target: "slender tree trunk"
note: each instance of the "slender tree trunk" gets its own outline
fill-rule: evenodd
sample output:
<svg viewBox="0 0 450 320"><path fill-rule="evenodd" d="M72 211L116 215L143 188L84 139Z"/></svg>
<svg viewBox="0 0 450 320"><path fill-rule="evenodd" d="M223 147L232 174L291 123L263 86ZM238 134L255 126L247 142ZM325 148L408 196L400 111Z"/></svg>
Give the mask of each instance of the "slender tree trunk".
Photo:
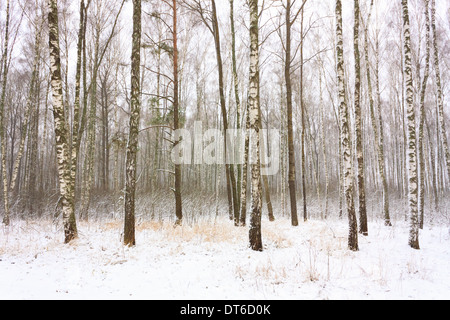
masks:
<svg viewBox="0 0 450 320"><path fill-rule="evenodd" d="M95 37L93 70L90 88L91 88L90 97L90 106L87 135L87 147L86 164L87 170L86 172L87 178L85 182L84 194L80 216L87 220L90 202L92 186L94 179L94 164L96 149L96 135L97 109L98 73L99 63L100 29L97 27Z"/></svg>
<svg viewBox="0 0 450 320"><path fill-rule="evenodd" d="M380 170L380 174L383 190L383 207L385 223L386 226L392 226L390 219L390 212L388 183L387 176L386 161L384 149L384 126L383 117L381 109L382 106L381 95L379 76L380 75L379 68L380 63L379 52L379 45L378 36L377 34L376 47L376 68L375 72L376 76L377 107L378 116L379 132L378 150L378 161Z"/></svg>
<svg viewBox="0 0 450 320"><path fill-rule="evenodd" d="M303 218L305 222L308 220L307 206L306 195L306 170L305 166L306 160L305 158L306 154L305 138L306 134L306 122L305 120L306 116L304 99L303 80L303 76L304 70L303 66L304 62L303 56L304 40L303 29L304 11L302 8L301 19L301 32L300 55L300 97L301 119L302 128L301 133L301 171L302 187L303 209Z"/></svg>
<svg viewBox="0 0 450 320"><path fill-rule="evenodd" d="M173 105L174 109L174 130L180 129L179 112L179 85L178 54L178 42L177 19L177 0L173 0L172 8L173 10L173 67L174 77L173 75L174 83L174 101ZM175 186L174 190L176 206L176 221L175 225L181 225L183 218L182 207L181 184L181 165L175 163ZM175 141L176 144L180 142Z"/></svg>
<svg viewBox="0 0 450 320"><path fill-rule="evenodd" d="M321 131L321 137L322 151L324 162L325 177L326 181L325 194L325 202L324 217L326 220L328 216L329 186L329 181L328 162L326 148L325 127L324 104L323 100L322 81L322 72L319 72L319 78L320 98L320 102L319 104L321 121L320 125Z"/></svg>
<svg viewBox="0 0 450 320"><path fill-rule="evenodd" d="M410 23L408 5L408 0L402 0L404 41L404 57L405 61L404 68L406 87L406 98L407 114L408 140L408 195L410 222L410 230L409 245L414 249L420 249L419 242L418 200L418 187L417 164L416 132L415 121L415 111L413 101L413 84L412 69L411 46Z"/></svg>
<svg viewBox="0 0 450 320"><path fill-rule="evenodd" d="M374 4L373 0L371 2L371 7L364 31L364 49L368 90L369 102L370 115L372 126L374 133L374 138L377 151L378 155L378 164L380 175L381 180L383 185L383 211L385 223L386 226L391 226L390 216L389 209L389 201L388 188L385 170L384 150L381 141L376 118L375 113L375 105L372 86L372 80L370 67L369 52L369 39L368 28L370 23L371 17L371 12Z"/></svg>
<svg viewBox="0 0 450 320"><path fill-rule="evenodd" d="M368 236L368 227L365 190L365 175L364 171L365 167L364 163L363 142L362 126L361 103L361 68L359 42L360 18L360 11L359 0L354 0L354 44L355 66L355 91L354 96L355 130L356 145L357 161L357 179L358 191L359 209L360 227L359 231L363 236Z"/></svg>
<svg viewBox="0 0 450 320"><path fill-rule="evenodd" d="M239 80L237 70L236 47L236 36L235 32L234 11L234 0L229 0L230 4L230 21L231 29L232 47L231 45L232 57L233 80L234 86L234 92L236 108L236 128L240 134L241 125L242 109L239 93ZM242 184L241 180L242 176L242 167L239 163L237 166L237 179L236 184L237 188L236 192L237 198L236 200L238 212L240 211L241 197L241 188ZM238 142L237 149L239 153L241 150L241 145L242 137L238 135L237 140ZM235 223L239 224L239 221L235 221ZM238 215L238 220L240 220L239 217Z"/></svg>
<svg viewBox="0 0 450 320"><path fill-rule="evenodd" d="M6 21L4 41L4 52L2 58L3 63L2 68L3 77L2 82L2 90L0 100L0 132L1 154L1 161L3 185L4 208L5 212L4 215L3 222L6 226L10 225L9 195L9 189L7 175L6 143L5 130L6 123L5 122L5 108L6 90L8 75L8 55L9 33L10 11L10 2L11 1L7 0L6 7Z"/></svg>
<svg viewBox="0 0 450 320"><path fill-rule="evenodd" d="M436 168L434 146L431 139L430 128L429 122L427 120L425 116L424 122L425 120L425 125L427 132L427 136L429 144L430 159L431 173L432 185L434 197L434 201L435 211L437 212L439 209L439 199L438 195L437 178Z"/></svg>
<svg viewBox="0 0 450 320"><path fill-rule="evenodd" d="M88 98L87 73L87 68L86 45L86 39L85 34L86 36L87 20L87 8L91 0L89 0L88 4L84 7L84 20L83 28L82 50L81 55L82 53L82 81L83 91L82 108L79 121L79 128L78 132L75 147L78 158L80 154L81 142L85 129L87 120ZM84 189L82 194L84 197ZM76 114L74 110L74 115Z"/></svg>
<svg viewBox="0 0 450 320"><path fill-rule="evenodd" d="M341 141L342 145L344 168L344 187L349 223L349 239L348 244L351 251L359 251L358 242L358 233L357 222L354 203L353 192L353 172L351 156L351 142L349 120L349 112L345 97L344 64L343 32L342 21L342 0L336 0L336 24L337 46L337 80L339 91L338 95L340 120L342 139Z"/></svg>
<svg viewBox="0 0 450 320"><path fill-rule="evenodd" d="M284 94L284 82L280 79L279 83L280 89L280 95L279 99L280 109L280 121L279 125L280 135L280 151L281 149L280 158L281 169L280 174L281 174L280 185L280 196L281 214L283 217L286 216L287 209L286 206L286 185L287 181L286 176L286 162L287 154L286 150L287 144L287 136L286 132L287 124L286 118L287 114L285 105L286 101Z"/></svg>
<svg viewBox="0 0 450 320"><path fill-rule="evenodd" d="M125 246L132 246L136 245L135 234L135 206L136 184L137 163L138 141L140 121L141 98L140 75L140 67L141 31L141 0L133 0L133 26L132 45L131 68L131 98L130 129L127 148L126 163L125 208L124 241Z"/></svg>
<svg viewBox="0 0 450 320"><path fill-rule="evenodd" d="M420 97L420 109L419 132L418 143L419 159L419 210L419 215L420 221L419 226L422 230L424 226L425 183L425 168L424 145L424 128L426 117L425 104L425 100L427 89L427 85L429 77L430 66L431 52L430 22L429 9L429 0L424 0L424 12L426 24L426 54L424 76L422 82Z"/></svg>
<svg viewBox="0 0 450 320"><path fill-rule="evenodd" d="M241 227L246 225L247 201L247 194L248 172L249 157L250 137L249 133L250 127L250 121L249 108L248 110L249 103L247 103L246 118L246 130L244 148L244 157L242 169L242 173L241 196L241 202L240 223Z"/></svg>
<svg viewBox="0 0 450 320"><path fill-rule="evenodd" d="M261 228L261 194L262 190L261 181L260 141L259 136L260 129L259 102L259 23L258 0L249 0L250 14L250 64L248 109L250 120L250 129L255 133L251 138L251 143L250 145L252 158L251 171L252 178L251 181L252 189L251 187L252 201L251 216L249 236L251 248L255 251L263 251Z"/></svg>
<svg viewBox="0 0 450 320"><path fill-rule="evenodd" d="M223 124L224 140L224 153L226 161L227 191L229 202L230 214L230 218L234 219L236 227L239 225L239 204L237 198L236 179L233 165L228 163L229 155L227 140L228 120L224 90L224 84L223 65L221 51L220 35L215 0L211 0L212 8L212 23L213 27L217 61L219 78L219 88L220 102L222 113Z"/></svg>
<svg viewBox="0 0 450 320"><path fill-rule="evenodd" d="M34 205L36 201L36 192L37 188L36 183L39 170L39 136L40 114L40 103L41 87L39 79L40 79L40 64L43 26L45 22L45 17L36 17L36 40L40 46L36 46L35 60L36 68L32 67L37 71L34 77L33 91L32 98L32 109L33 107L30 129L31 132L29 142L30 155L29 160L30 163L29 178L27 189L28 195L27 200L27 204L29 212L32 216L34 213Z"/></svg>
<svg viewBox="0 0 450 320"><path fill-rule="evenodd" d="M435 75L437 90L437 102L439 121L440 134L442 139L443 151L445 158L445 165L446 163L448 181L450 182L450 153L448 145L446 127L445 121L444 102L443 91L442 87L439 56L437 34L436 25L436 0L431 0L431 23L433 38L434 63Z"/></svg>
<svg viewBox="0 0 450 320"><path fill-rule="evenodd" d="M291 29L292 25L291 20L291 1L287 0L286 9L286 41L285 76L286 86L287 108L288 145L289 163L288 181L290 198L291 214L291 222L292 226L298 226L298 219L296 195L296 178L295 155L294 143L293 120L292 84L291 81Z"/></svg>
<svg viewBox="0 0 450 320"><path fill-rule="evenodd" d="M77 238L77 229L74 208L74 187L71 182L69 143L69 136L65 120L65 112L63 102L61 70L58 23L58 13L57 0L48 0L49 10L48 16L49 28L50 69L51 77L51 82L53 101L53 107L54 123L56 142L56 149L58 164L58 169L60 189L60 203L62 207L63 219L65 235L65 243L68 243Z"/></svg>
<svg viewBox="0 0 450 320"><path fill-rule="evenodd" d="M267 205L269 221L273 222L275 219L274 215L272 202L271 199L269 181L267 175L262 175L262 182L264 190L265 200ZM267 152L263 141L261 141L261 148L260 150L261 154L265 156ZM259 118L262 119L260 106L262 105L258 101L259 109ZM260 126L260 130L263 130L262 124L262 120L259 123ZM267 146L269 146L269 140L267 137ZM260 96L259 92L257 96Z"/></svg>
<svg viewBox="0 0 450 320"><path fill-rule="evenodd" d="M81 117L80 113L81 97L81 82L83 51L83 46L85 41L86 23L86 8L84 0L80 0L80 23L77 46L77 60L75 82L75 90L74 115L72 131L71 158L71 182L74 186L75 191L76 189L76 182L78 163L78 159L79 151L81 143L80 138Z"/></svg>

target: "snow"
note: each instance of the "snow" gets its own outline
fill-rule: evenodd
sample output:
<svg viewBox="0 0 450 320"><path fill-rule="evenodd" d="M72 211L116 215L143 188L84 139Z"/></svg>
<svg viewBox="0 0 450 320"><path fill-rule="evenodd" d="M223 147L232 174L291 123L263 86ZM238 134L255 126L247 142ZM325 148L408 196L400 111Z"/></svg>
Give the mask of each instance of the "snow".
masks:
<svg viewBox="0 0 450 320"><path fill-rule="evenodd" d="M199 300L232 299L236 300L345 299L450 299L450 231L448 226L428 226L420 233L421 251L408 248L408 224L398 220L391 229L380 222L371 222L369 237L360 237L360 252L352 252L347 249L348 226L346 220L310 221L292 229L287 218L281 218L273 223L263 220L264 252L253 252L247 247L248 228L235 228L229 220L219 218L216 222L205 219L183 227L173 228L172 224L161 222L143 222L137 228L137 246L132 248L124 247L121 243L122 221L96 221L79 223L80 238L69 245L64 245L61 227L50 222L14 221L11 227L0 229L0 299L109 299L141 299L164 300L180 299Z"/></svg>

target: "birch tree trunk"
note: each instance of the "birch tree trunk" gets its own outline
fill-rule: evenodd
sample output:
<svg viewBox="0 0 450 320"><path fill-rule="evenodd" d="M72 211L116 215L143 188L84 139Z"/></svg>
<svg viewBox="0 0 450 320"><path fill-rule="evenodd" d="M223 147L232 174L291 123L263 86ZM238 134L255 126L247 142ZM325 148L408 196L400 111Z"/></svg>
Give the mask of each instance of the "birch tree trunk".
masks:
<svg viewBox="0 0 450 320"><path fill-rule="evenodd" d="M291 222L292 226L298 226L298 219L296 195L296 178L295 155L294 143L293 122L293 115L292 108L293 110L292 95L291 70L291 29L292 25L291 18L291 1L287 0L286 11L286 42L285 49L286 47L285 70L286 91L287 105L287 113L288 135L288 143L289 165L288 182L290 198L291 214Z"/></svg>
<svg viewBox="0 0 450 320"><path fill-rule="evenodd" d="M131 68L131 109L129 126L130 130L128 139L126 161L126 174L125 197L125 213L124 236L124 243L127 247L136 245L135 234L135 204L137 163L138 141L139 132L141 103L140 80L140 69L141 29L141 0L133 0L133 24L132 45Z"/></svg>
<svg viewBox="0 0 450 320"><path fill-rule="evenodd" d="M71 182L70 157L69 148L69 135L67 130L65 112L63 100L60 55L58 23L58 13L57 0L48 0L49 10L48 14L49 30L50 68L51 78L52 98L54 121L54 126L56 141L56 149L60 190L60 203L62 207L64 229L65 233L65 243L68 243L77 238L77 230L74 206L74 197L75 191L74 186Z"/></svg>
<svg viewBox="0 0 450 320"><path fill-rule="evenodd" d="M378 156L378 165L380 174L380 178L382 182L383 188L383 213L386 226L391 226L390 216L389 209L389 201L388 188L385 170L384 150L381 142L380 135L375 114L375 104L372 83L369 55L369 39L368 28L370 23L372 10L374 2L372 0L371 3L369 16L366 22L366 25L364 29L364 50L366 69L366 73L368 89L370 115L376 148ZM378 73L377 78L378 80Z"/></svg>
<svg viewBox="0 0 450 320"><path fill-rule="evenodd" d="M375 72L376 78L377 110L378 115L379 135L379 140L377 141L378 159L379 166L380 170L380 174L383 190L383 208L385 223L386 226L392 226L390 219L390 215L389 194L387 176L387 171L385 159L384 144L384 127L383 116L381 110L382 104L381 97L379 64L380 66L379 51L379 40L377 34L376 47L376 68Z"/></svg>
<svg viewBox="0 0 450 320"><path fill-rule="evenodd" d="M5 122L5 110L6 88L8 76L8 55L9 33L10 11L10 2L11 1L7 0L6 7L6 21L4 41L4 51L2 57L2 63L3 61L2 70L3 75L2 84L2 90L0 100L0 132L1 154L1 162L3 185L4 208L5 212L4 215L3 222L6 226L10 226L9 197L9 189L7 175L6 151Z"/></svg>
<svg viewBox="0 0 450 320"><path fill-rule="evenodd" d="M431 44L430 27L429 4L429 0L424 0L424 12L426 24L426 54L424 76L422 81L420 97L420 109L419 132L418 143L419 159L419 201L418 206L420 223L419 224L420 229L423 229L424 225L424 211L425 183L425 168L424 145L424 127L426 118L425 103L425 98L426 94L430 68L431 51L430 42Z"/></svg>
<svg viewBox="0 0 450 320"><path fill-rule="evenodd" d="M249 104L247 102L246 122L246 126L244 148L244 156L242 170L241 196L240 220L240 225L245 227L246 223L247 203L247 192L248 174L249 152L250 138L249 134L250 124L250 117L248 108Z"/></svg>
<svg viewBox="0 0 450 320"><path fill-rule="evenodd" d="M31 81L33 90L30 89L30 93L32 108L30 124L29 147L29 176L28 185L26 189L28 193L27 206L30 214L34 214L34 205L36 201L37 179L39 171L39 141L40 111L41 86L40 83L40 65L42 45L43 29L46 17L37 15L35 24L36 26L35 34L37 44L35 44L35 66L32 70L36 70L34 76L32 75L33 80Z"/></svg>
<svg viewBox="0 0 450 320"><path fill-rule="evenodd" d="M252 158L251 171L251 191L252 199L251 216L249 236L251 248L255 251L263 251L261 228L261 191L262 193L261 176L260 145L259 131L260 133L259 97L258 98L259 90L259 23L258 0L249 0L250 14L250 64L248 110L250 121L250 129L255 133L251 138L251 143L250 145Z"/></svg>
<svg viewBox="0 0 450 320"><path fill-rule="evenodd" d="M440 66L438 46L437 40L436 19L436 5L435 0L431 0L431 24L433 36L434 63L435 75L437 90L437 103L439 119L439 125L445 159L448 180L450 181L450 151L449 151L445 121L444 104L443 90L442 88Z"/></svg>
<svg viewBox="0 0 450 320"><path fill-rule="evenodd" d="M97 91L98 87L97 83L99 63L99 54L100 28L97 24L95 35L94 54L93 70L90 87L91 88L90 97L90 106L87 135L86 173L86 178L84 190L84 194L82 199L80 217L88 221L88 214L90 203L91 193L94 176L94 164L96 148L96 139L97 105Z"/></svg>
<svg viewBox="0 0 450 320"><path fill-rule="evenodd" d="M80 111L81 99L81 78L83 51L83 46L85 41L86 21L86 8L84 0L80 0L80 22L77 46L77 62L76 66L75 87L74 115L72 130L71 159L71 181L74 186L76 186L76 182L78 158L79 151L81 143L80 135L81 119Z"/></svg>
<svg viewBox="0 0 450 320"><path fill-rule="evenodd" d="M365 176L364 171L365 167L364 163L363 144L362 126L361 103L361 68L359 42L360 18L360 11L359 0L354 0L354 44L355 66L355 85L354 100L355 126L355 130L357 161L357 177L358 191L359 209L360 227L359 232L365 236L368 236L368 227L365 188Z"/></svg>
<svg viewBox="0 0 450 320"><path fill-rule="evenodd" d="M241 104L239 93L239 80L237 70L236 47L236 38L234 16L234 0L229 0L230 4L230 14L231 36L232 65L234 92L236 108L236 128L239 134L241 131L241 119L242 115ZM240 211L241 198L241 188L242 168L239 163L237 166L237 179L236 183L237 207L238 211ZM237 149L239 153L241 150L241 144L242 137L238 135L237 140L238 144ZM239 221L234 221L238 224L239 224ZM241 218L238 215L238 220Z"/></svg>
<svg viewBox="0 0 450 320"><path fill-rule="evenodd" d="M402 0L404 43L404 68L406 91L407 122L408 134L408 147L407 152L408 160L407 164L408 174L408 195L410 222L410 228L409 245L414 249L420 249L419 242L418 200L418 187L417 164L416 132L415 121L415 111L413 101L413 84L412 69L411 46L410 23L408 5L408 0Z"/></svg>
<svg viewBox="0 0 450 320"><path fill-rule="evenodd" d="M351 154L351 144L349 120L349 112L345 97L344 64L343 32L342 7L342 0L336 0L336 13L337 59L337 74L339 110L340 124L341 128L342 140L341 139L343 157L344 177L344 183L345 197L347 205L347 209L349 222L349 234L348 245L350 250L355 251L359 251L358 242L358 235L357 222L354 203L353 192L353 172Z"/></svg>
<svg viewBox="0 0 450 320"><path fill-rule="evenodd" d="M177 0L173 0L172 6L173 12L173 71L174 95L173 99L174 115L174 130L178 130L180 128L179 119L179 77L178 54L178 50L177 9ZM182 224L183 216L182 207L181 184L181 167L179 164L175 164L174 168L175 174L175 186L174 190L176 207L176 221L175 225L178 226ZM180 142L175 141L176 144Z"/></svg>
<svg viewBox="0 0 450 320"><path fill-rule="evenodd" d="M271 198L270 191L269 180L267 176L268 175L262 175L262 182L264 190L266 204L267 204L268 213L269 221L274 222L275 220ZM260 150L261 154L265 156L267 153L267 151L265 147L264 142L261 142L261 148ZM258 103L259 107L259 118L262 119L261 113L260 103ZM259 122L260 130L263 130L262 125L262 120ZM267 136L267 147L269 147L269 140Z"/></svg>

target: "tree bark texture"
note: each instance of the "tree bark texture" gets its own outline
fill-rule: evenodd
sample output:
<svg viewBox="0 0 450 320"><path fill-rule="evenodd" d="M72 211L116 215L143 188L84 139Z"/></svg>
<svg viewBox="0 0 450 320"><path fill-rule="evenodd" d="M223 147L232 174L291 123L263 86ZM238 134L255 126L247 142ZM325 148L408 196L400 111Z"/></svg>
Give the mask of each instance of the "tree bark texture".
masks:
<svg viewBox="0 0 450 320"><path fill-rule="evenodd" d="M353 192L353 175L354 177L351 155L352 146L350 134L349 117L349 112L345 97L344 64L343 30L342 13L342 0L336 0L336 24L337 46L337 73L339 112L342 139L341 140L343 157L344 177L344 190L347 207L348 218L349 220L349 236L348 245L350 250L355 251L359 251L358 240L357 222L354 203Z"/></svg>
<svg viewBox="0 0 450 320"><path fill-rule="evenodd" d="M411 46L410 21L409 15L408 0L402 0L404 43L404 66L407 114L407 142L408 146L407 150L408 188L408 198L409 208L410 228L409 245L414 249L420 249L419 240L418 202L418 192L417 157L415 115L415 110L413 102L413 94L414 96L412 69Z"/></svg>
<svg viewBox="0 0 450 320"><path fill-rule="evenodd" d="M249 0L250 12L250 64L249 87L249 96L248 100L249 106L250 129L256 133L251 137L250 146L250 150L253 160L251 167L251 200L252 198L250 229L249 235L251 248L255 251L263 251L261 228L261 191L262 193L261 176L260 145L259 132L260 132L259 93L259 29L258 0Z"/></svg>
<svg viewBox="0 0 450 320"><path fill-rule="evenodd" d="M61 68L59 40L58 17L58 9L56 0L48 0L49 10L48 14L49 30L50 68L53 105L54 126L56 142L56 149L60 190L60 203L62 208L63 220L65 235L65 243L68 243L78 237L75 215L74 197L75 193L74 185L71 182L69 135L67 128L65 110L63 103Z"/></svg>
<svg viewBox="0 0 450 320"><path fill-rule="evenodd" d="M136 245L135 234L135 218L136 184L138 141L139 132L141 103L140 80L140 66L141 56L140 52L141 46L141 0L133 0L133 27L132 44L131 67L131 107L129 127L129 133L126 158L126 175L125 198L125 213L124 236L124 244L128 246L132 246Z"/></svg>

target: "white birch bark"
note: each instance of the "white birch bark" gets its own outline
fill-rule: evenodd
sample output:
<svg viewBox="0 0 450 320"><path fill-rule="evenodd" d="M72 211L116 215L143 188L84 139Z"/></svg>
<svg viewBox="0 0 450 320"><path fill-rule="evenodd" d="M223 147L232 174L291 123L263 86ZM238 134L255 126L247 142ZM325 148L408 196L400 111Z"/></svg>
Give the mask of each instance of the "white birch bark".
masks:
<svg viewBox="0 0 450 320"><path fill-rule="evenodd" d="M423 229L424 223L424 207L425 185L425 166L424 143L424 128L426 116L425 105L425 99L427 88L427 84L429 77L431 53L431 49L430 45L431 41L430 29L429 0L424 0L424 12L426 24L426 54L424 76L422 82L420 97L420 109L419 132L418 143L419 159L419 201L418 206L420 222L420 228Z"/></svg>
<svg viewBox="0 0 450 320"><path fill-rule="evenodd" d="M435 77L436 81L437 91L437 102L439 121L440 134L442 139L443 149L447 171L447 177L450 182L450 153L448 145L447 134L446 129L444 107L444 102L443 91L442 87L440 66L438 46L437 40L436 19L436 0L431 0L431 22L433 38L434 60Z"/></svg>
<svg viewBox="0 0 450 320"><path fill-rule="evenodd" d="M411 45L410 20L409 17L408 0L402 0L404 42L404 68L406 91L407 123L407 139L408 143L407 154L408 188L409 215L410 217L410 228L409 245L414 249L420 249L419 242L418 203L418 191L417 158L415 115L415 110L413 102L413 85L412 68Z"/></svg>
<svg viewBox="0 0 450 320"><path fill-rule="evenodd" d="M77 238L77 231L74 208L74 189L71 183L70 156L68 141L68 133L65 119L65 109L63 103L62 82L61 73L58 22L58 13L57 0L48 0L49 11L48 15L49 29L50 68L51 78L52 98L54 121L54 126L56 141L56 150L58 166L58 171L60 187L60 202L62 209L65 237L65 243L68 243Z"/></svg>
<svg viewBox="0 0 450 320"><path fill-rule="evenodd" d="M360 228L360 233L366 236L368 235L368 226L366 205L364 163L363 142L362 125L361 102L361 61L359 45L360 12L359 0L354 0L354 45L355 67L354 116L355 114L355 135L356 141L357 173L358 196L359 206Z"/></svg>
<svg viewBox="0 0 450 320"><path fill-rule="evenodd" d="M260 127L259 98L259 45L258 0L249 0L250 12L250 64L248 108L250 124L250 128L255 134L252 135L250 141L250 153L253 160L251 166L251 209L250 230L249 235L251 248L256 251L263 251L261 231L261 210L262 206L261 201L261 191L262 187L261 182L260 139L259 135Z"/></svg>
<svg viewBox="0 0 450 320"><path fill-rule="evenodd" d="M8 227L10 223L10 219L8 195L9 194L8 189L6 154L5 121L5 107L6 89L8 74L8 53L9 31L10 9L10 2L11 1L7 0L6 9L6 21L4 41L4 51L2 56L3 68L2 90L0 100L0 132L1 154L1 166L3 181L2 188L3 186L4 208L5 212L4 214L3 223Z"/></svg>
<svg viewBox="0 0 450 320"><path fill-rule="evenodd" d="M344 188L349 224L349 236L348 245L350 250L355 251L359 251L358 242L358 237L357 222L354 203L353 192L353 179L354 175L353 171L351 155L351 143L349 119L349 112L345 97L344 64L343 30L342 5L342 0L336 0L336 15L337 57L337 75L338 91L339 113L342 139L341 140L343 157L344 177Z"/></svg>

